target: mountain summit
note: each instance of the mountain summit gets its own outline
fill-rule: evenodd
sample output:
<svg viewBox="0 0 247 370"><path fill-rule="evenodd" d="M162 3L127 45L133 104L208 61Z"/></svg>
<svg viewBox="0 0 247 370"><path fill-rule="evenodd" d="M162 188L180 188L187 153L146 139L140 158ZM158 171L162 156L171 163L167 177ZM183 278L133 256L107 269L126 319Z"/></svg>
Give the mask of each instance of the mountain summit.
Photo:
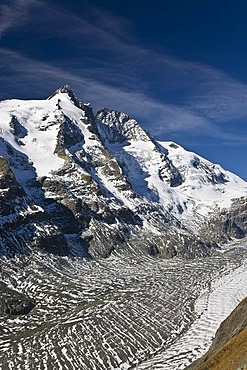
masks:
<svg viewBox="0 0 247 370"><path fill-rule="evenodd" d="M245 236L247 229L245 220L247 188L244 181L231 173L172 142L157 142L134 120L124 113L106 109L101 110L95 115L90 106L77 98L69 86L64 85L46 100L8 100L0 102L0 199L1 205L0 254L10 256L19 253L31 253L37 247L55 254L83 256L90 258L105 257L113 253L145 253L166 258L178 255L191 257L209 254L227 240Z"/></svg>

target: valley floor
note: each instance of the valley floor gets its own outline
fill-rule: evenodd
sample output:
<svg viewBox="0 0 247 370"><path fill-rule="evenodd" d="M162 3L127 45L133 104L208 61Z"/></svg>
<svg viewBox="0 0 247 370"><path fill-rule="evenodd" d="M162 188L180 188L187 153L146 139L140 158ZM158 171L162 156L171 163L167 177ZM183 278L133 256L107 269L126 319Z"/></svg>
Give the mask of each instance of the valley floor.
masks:
<svg viewBox="0 0 247 370"><path fill-rule="evenodd" d="M132 250L120 256L116 255L96 262L53 256L36 252L30 257L17 257L13 260L2 259L1 268L2 281L7 282L9 286L27 294L36 301L37 305L28 315L16 317L0 317L0 367L5 370L42 369L82 369L89 370L130 369L184 369L191 361L200 356L206 351L219 324L247 294L247 241L230 243L223 251L212 257L190 260L175 259L171 260L162 260L149 258L137 254Z"/></svg>

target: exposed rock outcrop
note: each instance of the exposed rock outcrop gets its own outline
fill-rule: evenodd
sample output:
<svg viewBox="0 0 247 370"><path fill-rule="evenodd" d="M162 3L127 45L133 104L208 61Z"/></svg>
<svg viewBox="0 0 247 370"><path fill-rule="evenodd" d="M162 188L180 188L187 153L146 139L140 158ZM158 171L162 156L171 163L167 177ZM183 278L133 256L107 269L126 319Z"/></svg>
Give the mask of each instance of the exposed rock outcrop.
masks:
<svg viewBox="0 0 247 370"><path fill-rule="evenodd" d="M241 197L236 199L233 199L230 208L221 210L209 220L208 226L202 228L201 234L205 236L216 243L223 243L228 241L232 239L240 239L246 236L247 232L247 197Z"/></svg>
<svg viewBox="0 0 247 370"><path fill-rule="evenodd" d="M28 314L35 306L35 302L27 296L25 294L21 293L9 288L2 282L0 282L0 315L12 315L10 316L24 315Z"/></svg>

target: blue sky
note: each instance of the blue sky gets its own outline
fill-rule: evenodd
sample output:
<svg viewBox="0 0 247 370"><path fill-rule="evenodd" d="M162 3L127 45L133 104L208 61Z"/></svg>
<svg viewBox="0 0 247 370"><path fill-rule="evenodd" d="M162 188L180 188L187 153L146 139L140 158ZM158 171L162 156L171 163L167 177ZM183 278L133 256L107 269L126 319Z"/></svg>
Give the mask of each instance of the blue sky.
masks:
<svg viewBox="0 0 247 370"><path fill-rule="evenodd" d="M95 111L104 107L124 111L133 117L158 140L172 140L247 179L247 168L246 164L247 146L247 26L246 18L247 10L247 0L196 0L87 0L0 0L0 98L41 99L45 98L63 84L69 84L78 97L92 104Z"/></svg>

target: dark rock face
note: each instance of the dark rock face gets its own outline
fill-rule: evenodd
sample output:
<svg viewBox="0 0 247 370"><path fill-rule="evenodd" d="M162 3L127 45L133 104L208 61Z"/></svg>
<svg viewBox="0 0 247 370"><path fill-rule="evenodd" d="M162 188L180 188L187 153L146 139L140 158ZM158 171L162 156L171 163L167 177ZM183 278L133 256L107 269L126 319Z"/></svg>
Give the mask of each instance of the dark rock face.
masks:
<svg viewBox="0 0 247 370"><path fill-rule="evenodd" d="M221 243L232 239L233 238L240 239L246 236L247 232L247 198L243 197L237 199L233 199L230 209L224 209L211 219L209 224L206 229L202 228L202 235L204 235L211 240L217 243Z"/></svg>
<svg viewBox="0 0 247 370"><path fill-rule="evenodd" d="M72 147L77 144L83 144L83 136L81 132L76 124L72 122L69 118L64 115L62 115L61 119L60 117L61 122L60 129L57 136L57 144L54 153L55 153L60 157L66 159L67 159L66 150Z"/></svg>
<svg viewBox="0 0 247 370"><path fill-rule="evenodd" d="M13 172L10 168L8 162L5 158L1 157L0 158L0 189L5 190L5 192L2 192L2 198L5 199L10 199L12 196L21 197L24 195L24 192L20 185L16 180L15 176Z"/></svg>
<svg viewBox="0 0 247 370"><path fill-rule="evenodd" d="M241 238L246 235L247 231L247 198L243 197L242 197L238 199L234 199L231 206L229 210L222 213L222 218L224 219L225 217L224 226L224 231L230 236L234 238Z"/></svg>
<svg viewBox="0 0 247 370"><path fill-rule="evenodd" d="M28 297L22 293L20 293L9 288L2 282L0 282L0 315L12 315L10 316L19 315L25 315L29 313L35 306L35 302L33 301Z"/></svg>
<svg viewBox="0 0 247 370"><path fill-rule="evenodd" d="M37 247L54 254L63 255L70 255L71 253L64 234L79 233L80 229L79 224L83 224L83 222L79 223L69 208L53 200L49 203L44 197L41 185L37 182L35 186L35 193L39 193L39 205L35 204L26 194L24 190L17 181L6 160L0 157L1 172L0 173L0 189L4 189L0 194L0 210L2 218L2 225L0 228L0 250L2 255L12 256L18 253L22 253L29 254L31 251L30 247ZM58 194L60 189L55 187ZM37 226L40 231L37 234Z"/></svg>
<svg viewBox="0 0 247 370"><path fill-rule="evenodd" d="M70 255L70 250L68 246L67 242L63 234L59 234L55 235L51 235L41 236L37 238L36 239L33 246L37 247L50 253L62 256Z"/></svg>

